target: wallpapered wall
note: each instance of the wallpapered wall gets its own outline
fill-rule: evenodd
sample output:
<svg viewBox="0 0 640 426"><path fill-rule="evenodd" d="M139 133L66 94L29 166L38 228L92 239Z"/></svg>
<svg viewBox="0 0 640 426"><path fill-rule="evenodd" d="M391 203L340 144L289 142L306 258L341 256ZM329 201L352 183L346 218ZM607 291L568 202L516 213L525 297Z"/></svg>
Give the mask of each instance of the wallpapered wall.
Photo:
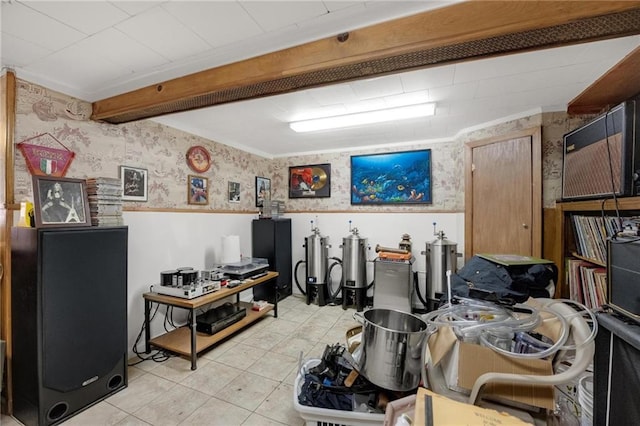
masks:
<svg viewBox="0 0 640 426"><path fill-rule="evenodd" d="M92 177L119 177L119 164L148 169L149 176L148 202L127 202L126 207L173 208L255 211L255 175L272 179L272 199L285 200L287 210L360 210L370 212L390 209L390 207L350 206L350 153L319 154L286 158L268 159L146 120L118 125L89 121L91 110L90 104L19 79L17 91L17 108L16 143L47 131L53 135L76 155L65 177L81 178ZM463 205L462 144L456 141L436 144L422 143L403 146L401 150L432 148L433 205L395 207L393 211L430 210L462 211ZM288 166L331 163L331 198L288 200ZM187 205L187 175L195 173L186 165L185 152L194 144L208 148L212 158L211 168L201 175L210 178L210 202L209 206ZM15 186L16 202L32 198L31 178L21 153L16 150ZM241 203L229 203L227 197L228 181L240 182L241 186ZM39 139L37 143L56 146L47 139ZM371 152L383 152L389 149L379 149Z"/></svg>
<svg viewBox="0 0 640 426"><path fill-rule="evenodd" d="M179 208L229 210L256 210L254 196L254 175L269 177L273 175L270 160L146 120L119 125L90 121L91 104L49 90L22 80L18 80L17 105L16 143L36 135L48 132L76 154L65 176L75 178L100 177L119 177L119 165L126 165L148 169L148 202L127 202L127 206L162 208ZM211 203L207 206L187 204L187 179L189 174L207 177L210 183L209 195ZM21 153L16 149L15 186L16 202L32 198L31 177ZM211 167L206 173L198 174L191 170L186 163L186 151L193 145L203 145L211 154ZM228 203L227 194L229 180L241 183L241 203ZM55 147L55 143L42 139L48 145Z"/></svg>
<svg viewBox="0 0 640 426"><path fill-rule="evenodd" d="M563 113L546 113L518 119L465 134L450 142L431 143L427 142L404 145L392 151L432 148L432 205L408 206L350 206L350 155L391 151L387 148L364 151L329 153L273 159L264 158L147 120L118 125L90 121L91 104L22 80L18 78L17 105L16 143L36 135L49 132L76 155L65 176L78 178L97 177L118 177L120 164L148 169L149 182L147 202L127 202L127 207L211 209L220 210L255 211L255 175L272 179L272 199L285 200L287 210L302 211L350 210L355 211L464 211L464 179L463 148L466 141L486 138L534 126L543 126L543 175L544 207L553 206L560 193L562 154L562 135L581 124L585 119L570 119ZM331 163L331 198L288 199L288 166ZM187 176L194 173L187 165L185 155L189 147L200 144L209 150L212 160L211 169L199 175L209 178L209 206L187 204ZM16 149L15 186L15 202L32 199L31 178L22 154ZM240 182L241 188L241 203L229 203L227 197L228 181Z"/></svg>

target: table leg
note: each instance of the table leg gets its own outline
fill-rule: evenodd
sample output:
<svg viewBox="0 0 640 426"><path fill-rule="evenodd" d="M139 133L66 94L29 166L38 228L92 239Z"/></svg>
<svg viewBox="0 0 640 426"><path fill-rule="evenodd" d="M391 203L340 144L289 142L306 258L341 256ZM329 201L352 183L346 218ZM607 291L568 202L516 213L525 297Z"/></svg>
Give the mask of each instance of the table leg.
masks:
<svg viewBox="0 0 640 426"><path fill-rule="evenodd" d="M150 318L151 302L145 298L144 315L145 340L145 353L149 354L151 350L150 347Z"/></svg>
<svg viewBox="0 0 640 426"><path fill-rule="evenodd" d="M278 316L278 301L279 297L278 290L278 280L273 278L272 282L274 287L274 295L275 293L274 302L274 317L277 318Z"/></svg>
<svg viewBox="0 0 640 426"><path fill-rule="evenodd" d="M196 314L195 309L191 309L191 325L190 323L191 330L191 369L196 371L197 367L197 363L196 358L197 360L196 341Z"/></svg>

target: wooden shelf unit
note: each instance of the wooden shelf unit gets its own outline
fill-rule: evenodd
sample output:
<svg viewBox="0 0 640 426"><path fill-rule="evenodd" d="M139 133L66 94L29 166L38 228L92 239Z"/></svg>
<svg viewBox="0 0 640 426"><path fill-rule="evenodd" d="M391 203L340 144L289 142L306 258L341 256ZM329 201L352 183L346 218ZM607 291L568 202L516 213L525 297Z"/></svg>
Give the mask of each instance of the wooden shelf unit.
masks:
<svg viewBox="0 0 640 426"><path fill-rule="evenodd" d="M558 268L558 280L555 298L569 298L569 290L566 278L565 261L567 257L576 257L577 250L574 231L571 221L571 214L600 215L603 210L606 215L616 215L616 203L613 198L603 199L557 202L555 208L544 210L544 257L554 262ZM617 198L617 209L622 216L640 215L640 196ZM592 260L577 256L581 259L596 263Z"/></svg>
<svg viewBox="0 0 640 426"><path fill-rule="evenodd" d="M274 286L273 290L277 291L277 272L269 271L266 276L246 282L234 288L224 287L215 292L191 299L180 298L151 292L143 294L145 305L145 352L149 353L152 345L158 347L169 350L184 356L190 357L193 371L197 368L197 354L263 317L269 312L273 311L277 319L277 296L274 304L268 304L263 310L253 312L251 303L241 302L239 298L241 292L260 284L269 282ZM231 296L236 295L236 304L246 308L247 312L245 317L237 322L212 335L196 332L196 309ZM190 310L191 314L191 323L151 339L150 334L150 314L152 302Z"/></svg>
<svg viewBox="0 0 640 426"><path fill-rule="evenodd" d="M240 330L250 324L261 318L269 312L273 310L274 305L269 305L260 311L252 311L252 303L244 302L239 302L238 305L246 308L247 315L241 320L227 327L215 334L211 335L204 333L196 332L196 352L198 353ZM191 331L187 325L176 329L150 340L150 344L154 346L163 348L187 357L191 357L191 352L190 339Z"/></svg>

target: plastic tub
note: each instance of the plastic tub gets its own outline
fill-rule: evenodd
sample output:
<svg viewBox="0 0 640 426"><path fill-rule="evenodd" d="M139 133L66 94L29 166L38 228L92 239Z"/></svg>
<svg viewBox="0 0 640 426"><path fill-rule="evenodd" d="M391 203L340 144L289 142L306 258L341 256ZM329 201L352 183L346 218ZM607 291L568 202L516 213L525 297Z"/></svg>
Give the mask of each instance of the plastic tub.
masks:
<svg viewBox="0 0 640 426"><path fill-rule="evenodd" d="M383 425L385 418L385 414L367 413L326 409L314 407L306 406L299 403L298 398L304 379L304 373L321 362L319 359L311 359L304 363L296 378L293 394L293 398L294 408L305 421L306 426L366 426Z"/></svg>
<svg viewBox="0 0 640 426"><path fill-rule="evenodd" d="M581 409L581 426L593 426L593 375L589 374L580 378L578 388L578 399Z"/></svg>

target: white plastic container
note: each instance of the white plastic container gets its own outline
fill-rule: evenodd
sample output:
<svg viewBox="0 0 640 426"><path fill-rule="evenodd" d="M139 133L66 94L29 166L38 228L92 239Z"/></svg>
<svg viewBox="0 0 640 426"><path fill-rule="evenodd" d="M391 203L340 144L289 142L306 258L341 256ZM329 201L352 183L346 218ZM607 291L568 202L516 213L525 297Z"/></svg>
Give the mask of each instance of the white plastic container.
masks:
<svg viewBox="0 0 640 426"><path fill-rule="evenodd" d="M293 401L295 409L305 421L306 426L378 426L383 425L385 418L385 414L367 413L326 409L307 406L300 404L297 397L304 382L304 373L319 363L319 359L312 359L304 363L296 378L293 394Z"/></svg>
<svg viewBox="0 0 640 426"><path fill-rule="evenodd" d="M581 426L593 426L593 374L588 374L580 378L578 388L578 399L581 409Z"/></svg>

